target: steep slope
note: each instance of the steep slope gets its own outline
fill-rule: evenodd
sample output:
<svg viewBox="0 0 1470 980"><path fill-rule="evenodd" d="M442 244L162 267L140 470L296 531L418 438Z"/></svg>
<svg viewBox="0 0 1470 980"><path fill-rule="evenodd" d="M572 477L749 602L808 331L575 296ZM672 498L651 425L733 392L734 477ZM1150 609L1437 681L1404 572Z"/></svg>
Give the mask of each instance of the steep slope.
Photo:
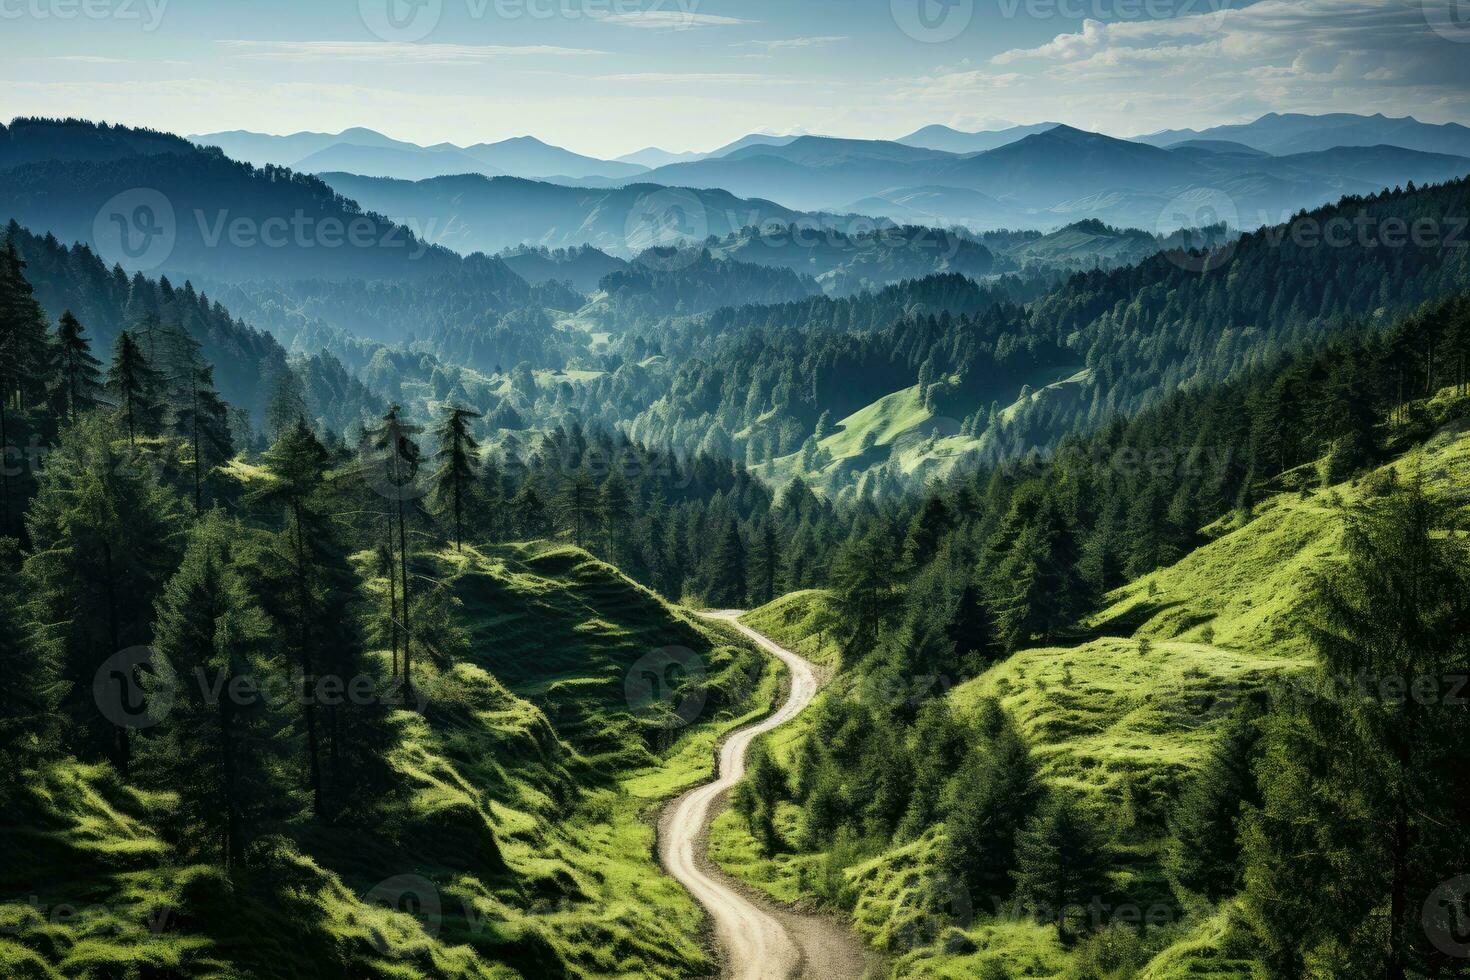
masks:
<svg viewBox="0 0 1470 980"><path fill-rule="evenodd" d="M1071 790L1094 805L1093 818L1115 835L1113 886L1138 912L1164 924L1138 943L1121 936L1088 947L1059 943L1055 931L994 898L970 895L942 871L943 826L873 855L840 853L840 847L761 858L745 822L733 816L718 823L711 849L723 867L779 900L840 895L858 930L875 945L901 952L894 977L969 978L996 962L1016 976L1074 977L1109 949L1140 958L1137 975L1153 979L1253 975L1227 937L1228 905L1182 911L1161 868L1170 805L1216 745L1236 706L1272 685L1291 682L1312 662L1304 613L1315 575L1339 560L1348 511L1413 473L1421 475L1429 492L1461 504L1470 474L1470 401L1448 389L1427 404L1426 416L1444 420L1438 431L1396 460L1347 483L1306 490L1311 474L1290 474L1251 517L1210 528L1215 538L1175 564L1150 573L1107 597L1103 610L1078 625L1075 642L1017 652L969 682L935 693L960 717L973 717L997 702L1025 733L1046 785ZM834 608L826 592L794 594L748 615L747 621L809 656L830 647ZM791 771L800 772L799 737L772 739L768 750ZM780 827L790 840L800 836L800 811L784 807ZM849 865L838 888L821 885L830 860ZM881 678L849 678L845 683L857 699Z"/></svg>
<svg viewBox="0 0 1470 980"><path fill-rule="evenodd" d="M456 269L461 260L448 250L427 245L409 229L363 210L313 177L273 168L260 169L230 160L216 150L194 148L180 140L157 153L154 133L88 124L44 123L11 129L11 159L15 161L0 182L0 219L12 218L37 231L48 231L65 241L79 240L126 269L209 276L226 282L254 278L411 279ZM146 144L129 154L99 160L97 142Z"/></svg>
<svg viewBox="0 0 1470 980"><path fill-rule="evenodd" d="M1 965L8 976L94 976L141 969L179 977L348 975L366 977L681 977L709 970L697 907L653 862L652 809L660 799L710 775L710 748L719 732L767 709L775 697L775 672L740 638L701 625L583 553L567 548L526 545L432 556L433 569L456 599L472 640L463 658L423 658L416 696L394 714L399 741L391 759L408 786L404 798L386 801L372 830L285 828L255 856L251 873L229 877L208 866L168 867L161 829L176 801L128 787L106 766L55 765L38 778L0 831ZM704 661L707 681L695 726L677 730L663 725L662 701L631 698L624 690L649 655L673 643ZM64 907L91 908L87 915L55 914ZM516 669L511 688L493 674Z"/></svg>

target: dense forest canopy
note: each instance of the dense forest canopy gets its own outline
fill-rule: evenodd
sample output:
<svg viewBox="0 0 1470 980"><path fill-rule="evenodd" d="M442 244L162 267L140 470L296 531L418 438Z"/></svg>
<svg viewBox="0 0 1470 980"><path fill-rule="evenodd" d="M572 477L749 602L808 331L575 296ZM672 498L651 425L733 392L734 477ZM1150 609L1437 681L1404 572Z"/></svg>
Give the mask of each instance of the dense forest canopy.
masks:
<svg viewBox="0 0 1470 980"><path fill-rule="evenodd" d="M892 226L803 240L754 227L617 258L590 246L461 256L414 238L419 259L376 246L348 254L213 248L184 236L162 268L130 273L86 242L85 208L141 174L187 201L268 217L284 206L396 228L302 173L239 163L161 132L21 119L0 135L0 297L0 973L40 977L685 977L718 971L704 912L659 862L662 804L708 782L741 728L807 696L787 725L753 742L725 810L696 827L703 864L784 906L835 913L892 976L1177 980L1189 976L1414 980L1458 976L1470 841L1469 713L1460 689L1470 669L1470 235L1470 178L1351 196L1253 232L1214 227L1164 235L1082 219L1049 233Z"/></svg>

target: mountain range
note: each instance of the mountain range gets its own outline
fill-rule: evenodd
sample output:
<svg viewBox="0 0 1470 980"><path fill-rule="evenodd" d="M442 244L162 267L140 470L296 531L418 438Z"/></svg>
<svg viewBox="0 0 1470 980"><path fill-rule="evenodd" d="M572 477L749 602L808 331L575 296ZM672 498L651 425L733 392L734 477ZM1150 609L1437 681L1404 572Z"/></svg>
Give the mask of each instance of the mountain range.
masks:
<svg viewBox="0 0 1470 980"><path fill-rule="evenodd" d="M696 189L639 183L609 188L587 188L513 178L463 174L413 182L328 172L321 178L337 192L376 212L399 216L431 242L465 253L476 251L493 252L525 244L557 248L590 245L629 257L647 248L724 236L748 226L813 222L820 226L847 226L857 216L797 211L766 200L744 199L723 189Z"/></svg>
<svg viewBox="0 0 1470 980"><path fill-rule="evenodd" d="M1202 130L1184 129L1166 130L1134 137L1135 141L1165 146L1185 140L1223 140L1237 142L1267 153L1279 155L1327 150L1343 146L1390 145L1429 152L1470 156L1470 128L1455 123L1425 124L1410 116L1395 118L1379 114L1368 116L1345 113L1319 115L1269 113L1250 123L1212 127Z"/></svg>
<svg viewBox="0 0 1470 980"><path fill-rule="evenodd" d="M526 136L462 147L447 143L424 146L394 139L367 128L352 128L336 134L306 132L281 137L243 131L219 132L188 137L198 145L217 146L230 157L260 166L271 164L311 173L345 169L357 174L415 179L469 173L502 176L579 178L588 176L629 177L649 169L636 164L592 158Z"/></svg>
<svg viewBox="0 0 1470 980"><path fill-rule="evenodd" d="M641 184L724 190L734 196L772 202L789 211L857 213L908 223L1050 230L1086 218L1166 232L1219 217L1249 228L1348 194L1364 194L1408 181L1437 182L1470 172L1470 128L1379 116L1271 114L1249 123L1198 130L1179 128L1125 140L1049 122L972 132L931 124L896 140L752 134L708 152L670 152L653 146L613 160L600 160L525 137L495 143L416 145L365 129L273 136L237 131L191 137L246 162L276 164L345 181L347 175L417 181L466 175L529 178L573 187L608 190ZM503 247L521 243L556 246L582 244L552 229L521 238L459 230L460 238ZM582 240L616 249L619 245L604 237ZM389 209L386 213L403 220L427 211L406 213Z"/></svg>
<svg viewBox="0 0 1470 980"><path fill-rule="evenodd" d="M1167 148L1057 125L979 152L957 153L899 142L802 137L782 146L749 146L721 157L663 166L638 177L651 183L723 188L737 195L770 199L803 210L853 211L905 221L985 227L1053 228L1085 217L1164 231L1197 222L1195 203L1215 201L1211 210L1246 228L1350 194L1363 194L1407 182L1443 181L1470 172L1470 157L1386 145L1354 146L1276 156L1242 143L1200 136L1173 138ZM610 185L616 181L582 181Z"/></svg>

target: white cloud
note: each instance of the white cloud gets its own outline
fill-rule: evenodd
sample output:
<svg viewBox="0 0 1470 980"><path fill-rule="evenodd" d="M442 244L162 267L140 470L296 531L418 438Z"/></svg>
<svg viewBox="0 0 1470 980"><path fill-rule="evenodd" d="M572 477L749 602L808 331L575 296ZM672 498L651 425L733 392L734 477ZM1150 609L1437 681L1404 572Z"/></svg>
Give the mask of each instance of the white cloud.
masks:
<svg viewBox="0 0 1470 980"><path fill-rule="evenodd" d="M607 82L646 82L669 83L736 82L747 84L759 82L774 82L778 80L765 75L742 73L677 73L645 72L597 76L595 80Z"/></svg>
<svg viewBox="0 0 1470 980"><path fill-rule="evenodd" d="M599 51L542 45L511 46L507 45L472 45L437 43L322 41L306 42L227 40L218 42L239 57L268 60L302 62L323 61L361 61L448 65L457 64L472 64L506 58L539 56L558 57L603 54Z"/></svg>
<svg viewBox="0 0 1470 980"><path fill-rule="evenodd" d="M789 38L766 41L755 41L741 42L731 47L756 47L763 48L767 52L790 49L802 49L826 46L849 40L849 36L810 36Z"/></svg>
<svg viewBox="0 0 1470 980"><path fill-rule="evenodd" d="M603 22L631 28L661 30L685 30L699 27L748 25L758 22L721 15L701 14L680 10L646 10L604 15L597 18Z"/></svg>
<svg viewBox="0 0 1470 980"><path fill-rule="evenodd" d="M1265 0L1251 5L1159 20L1085 20L1079 28L1034 47L1011 49L995 55L983 66L958 66L896 87L896 98L942 111L961 112L978 104L1022 118L1052 118L1064 106L1067 121L1101 126L1124 135L1165 127L1239 121L1268 109L1308 112L1385 112L1396 116L1426 106L1470 106L1470 45L1453 43L1430 28L1419 0Z"/></svg>

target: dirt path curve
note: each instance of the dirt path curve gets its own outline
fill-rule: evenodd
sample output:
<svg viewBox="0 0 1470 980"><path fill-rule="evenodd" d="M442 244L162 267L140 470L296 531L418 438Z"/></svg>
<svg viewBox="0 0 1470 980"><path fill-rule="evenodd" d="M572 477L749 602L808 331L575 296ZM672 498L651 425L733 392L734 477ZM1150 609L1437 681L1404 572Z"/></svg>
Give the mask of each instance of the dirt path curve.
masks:
<svg viewBox="0 0 1470 980"><path fill-rule="evenodd" d="M738 611L704 613L707 618L726 621L787 665L791 676L791 690L787 701L767 719L729 735L721 747L716 780L686 793L667 806L660 821L659 852L660 862L711 914L724 963L722 977L732 980L795 980L800 977L827 980L860 980L868 965L857 939L837 923L819 916L799 915L751 898L709 861L706 854L709 825L718 812L718 800L738 783L746 771L746 753L756 738L792 720L808 706L820 688L814 665L737 621Z"/></svg>

